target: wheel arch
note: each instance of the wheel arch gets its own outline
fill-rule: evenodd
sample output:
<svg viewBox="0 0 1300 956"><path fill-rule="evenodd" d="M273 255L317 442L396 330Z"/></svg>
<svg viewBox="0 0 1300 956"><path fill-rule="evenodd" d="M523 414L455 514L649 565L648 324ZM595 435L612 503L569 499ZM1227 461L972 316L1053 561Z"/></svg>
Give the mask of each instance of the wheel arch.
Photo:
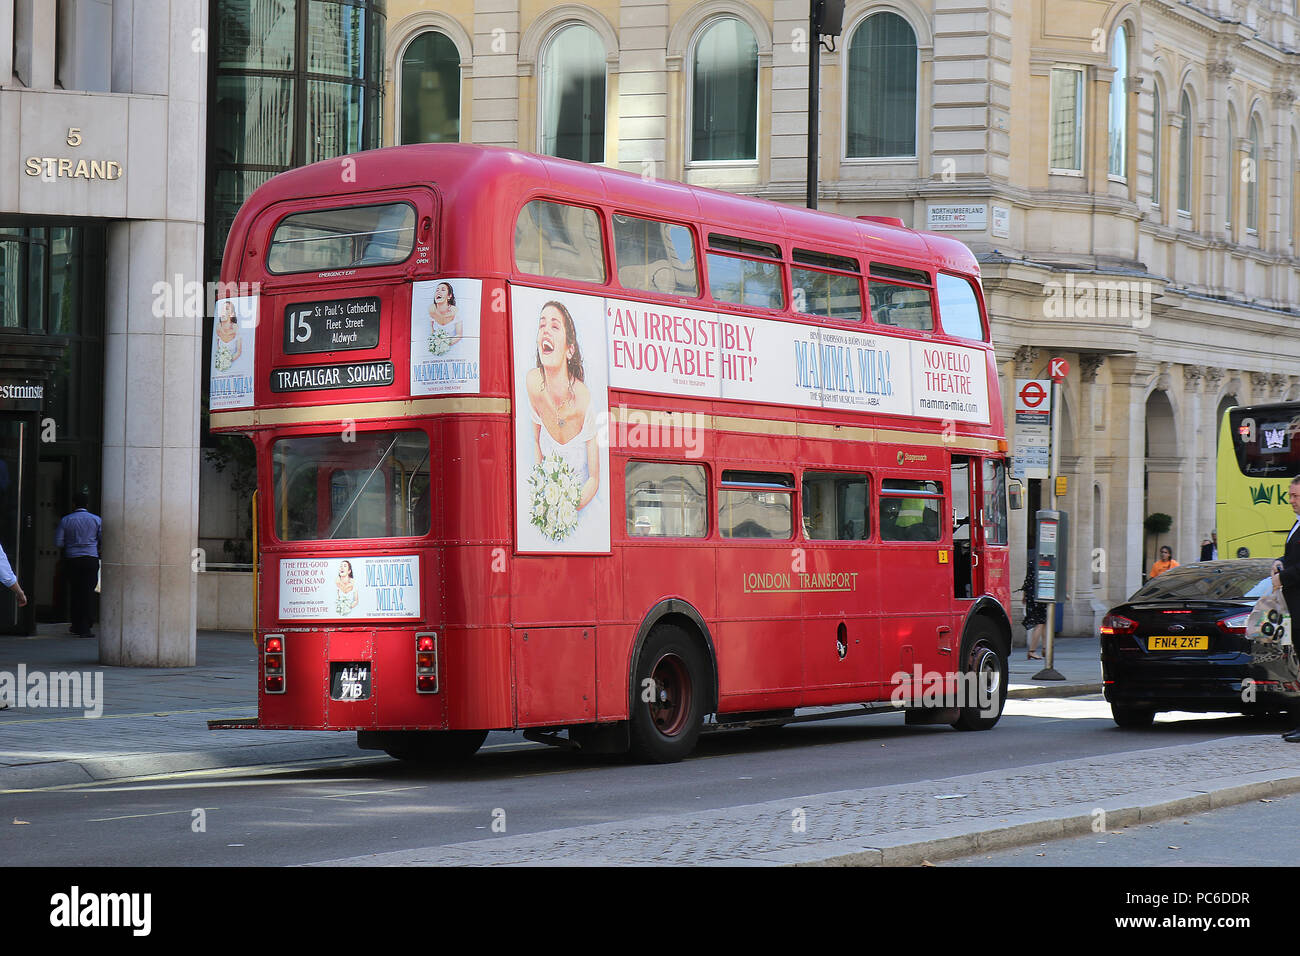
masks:
<svg viewBox="0 0 1300 956"><path fill-rule="evenodd" d="M716 713L718 702L718 670L716 652L711 633L701 614L688 602L679 598L666 598L655 605L646 613L638 629L627 664L628 672L628 713L631 714L637 692L635 677L637 662L646 640L655 627L662 623L675 624L691 635L701 645L710 671L707 682L704 714Z"/></svg>
<svg viewBox="0 0 1300 956"><path fill-rule="evenodd" d="M965 615L962 626L962 641L964 642L974 620L980 617L988 619L995 627L1001 640L1003 653L1009 660L1012 646L1012 626L1010 618L1002 604L990 595L983 595L974 602Z"/></svg>

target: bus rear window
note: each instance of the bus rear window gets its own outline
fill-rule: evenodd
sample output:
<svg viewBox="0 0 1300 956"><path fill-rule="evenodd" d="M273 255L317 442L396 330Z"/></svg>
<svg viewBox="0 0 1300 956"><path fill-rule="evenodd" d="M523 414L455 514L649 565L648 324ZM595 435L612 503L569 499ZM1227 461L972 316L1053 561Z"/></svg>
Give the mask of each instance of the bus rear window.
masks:
<svg viewBox="0 0 1300 956"><path fill-rule="evenodd" d="M275 443L272 454L275 533L280 541L325 540L422 536L430 530L431 509L428 435L421 430L360 432L352 442L335 435L286 438Z"/></svg>
<svg viewBox="0 0 1300 956"><path fill-rule="evenodd" d="M289 274L401 263L409 257L414 247L416 213L414 207L406 203L385 204L312 211L289 215L276 226L267 253L267 269L274 274Z"/></svg>

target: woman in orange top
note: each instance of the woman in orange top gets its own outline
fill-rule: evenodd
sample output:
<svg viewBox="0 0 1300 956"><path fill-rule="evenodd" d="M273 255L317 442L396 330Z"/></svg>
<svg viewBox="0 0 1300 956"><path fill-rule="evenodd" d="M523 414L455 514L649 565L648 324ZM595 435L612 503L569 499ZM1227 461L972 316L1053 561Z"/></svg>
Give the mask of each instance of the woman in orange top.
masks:
<svg viewBox="0 0 1300 956"><path fill-rule="evenodd" d="M1153 563L1149 577L1153 579L1168 570L1179 566L1178 562L1172 560L1172 554L1170 546L1161 546L1159 550L1159 560Z"/></svg>

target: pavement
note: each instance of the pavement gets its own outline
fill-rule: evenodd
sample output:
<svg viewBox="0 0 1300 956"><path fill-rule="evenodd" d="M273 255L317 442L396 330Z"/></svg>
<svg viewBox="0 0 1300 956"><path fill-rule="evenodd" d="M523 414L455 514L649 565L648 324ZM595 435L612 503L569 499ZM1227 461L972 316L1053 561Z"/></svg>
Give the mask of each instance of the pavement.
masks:
<svg viewBox="0 0 1300 956"><path fill-rule="evenodd" d="M889 786L820 794L789 800L398 852L337 862L355 864L791 864L905 865L1089 831L1103 813L1106 826L1117 827L1300 790L1300 747L1282 747L1271 737L1230 739ZM256 716L256 650L249 633L200 631L195 668L122 668L99 665L96 642L69 636L63 626L43 625L35 637L0 637L0 687L24 673L79 673L97 695L80 701L101 714L31 705L0 710L0 793L213 769L363 757L352 733L206 729L209 720ZM1035 680L1043 662L1026 660L1023 647L1012 652L1009 697L1017 698L1069 697L1100 693L1100 675L1095 638L1058 638L1054 665L1067 681ZM793 808L802 810L803 829L791 826Z"/></svg>

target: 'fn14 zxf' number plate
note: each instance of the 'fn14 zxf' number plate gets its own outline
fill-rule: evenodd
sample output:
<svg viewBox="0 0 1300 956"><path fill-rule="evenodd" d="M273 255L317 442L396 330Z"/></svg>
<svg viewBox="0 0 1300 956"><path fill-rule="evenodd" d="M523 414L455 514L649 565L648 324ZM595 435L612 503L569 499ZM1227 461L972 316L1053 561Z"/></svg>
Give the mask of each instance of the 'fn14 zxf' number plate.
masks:
<svg viewBox="0 0 1300 956"><path fill-rule="evenodd" d="M1164 636L1148 636L1148 651L1156 651L1208 650L1209 640L1208 635L1168 635Z"/></svg>
<svg viewBox="0 0 1300 956"><path fill-rule="evenodd" d="M367 662L331 662L331 699L338 701L353 701L369 699L371 691L371 665Z"/></svg>

